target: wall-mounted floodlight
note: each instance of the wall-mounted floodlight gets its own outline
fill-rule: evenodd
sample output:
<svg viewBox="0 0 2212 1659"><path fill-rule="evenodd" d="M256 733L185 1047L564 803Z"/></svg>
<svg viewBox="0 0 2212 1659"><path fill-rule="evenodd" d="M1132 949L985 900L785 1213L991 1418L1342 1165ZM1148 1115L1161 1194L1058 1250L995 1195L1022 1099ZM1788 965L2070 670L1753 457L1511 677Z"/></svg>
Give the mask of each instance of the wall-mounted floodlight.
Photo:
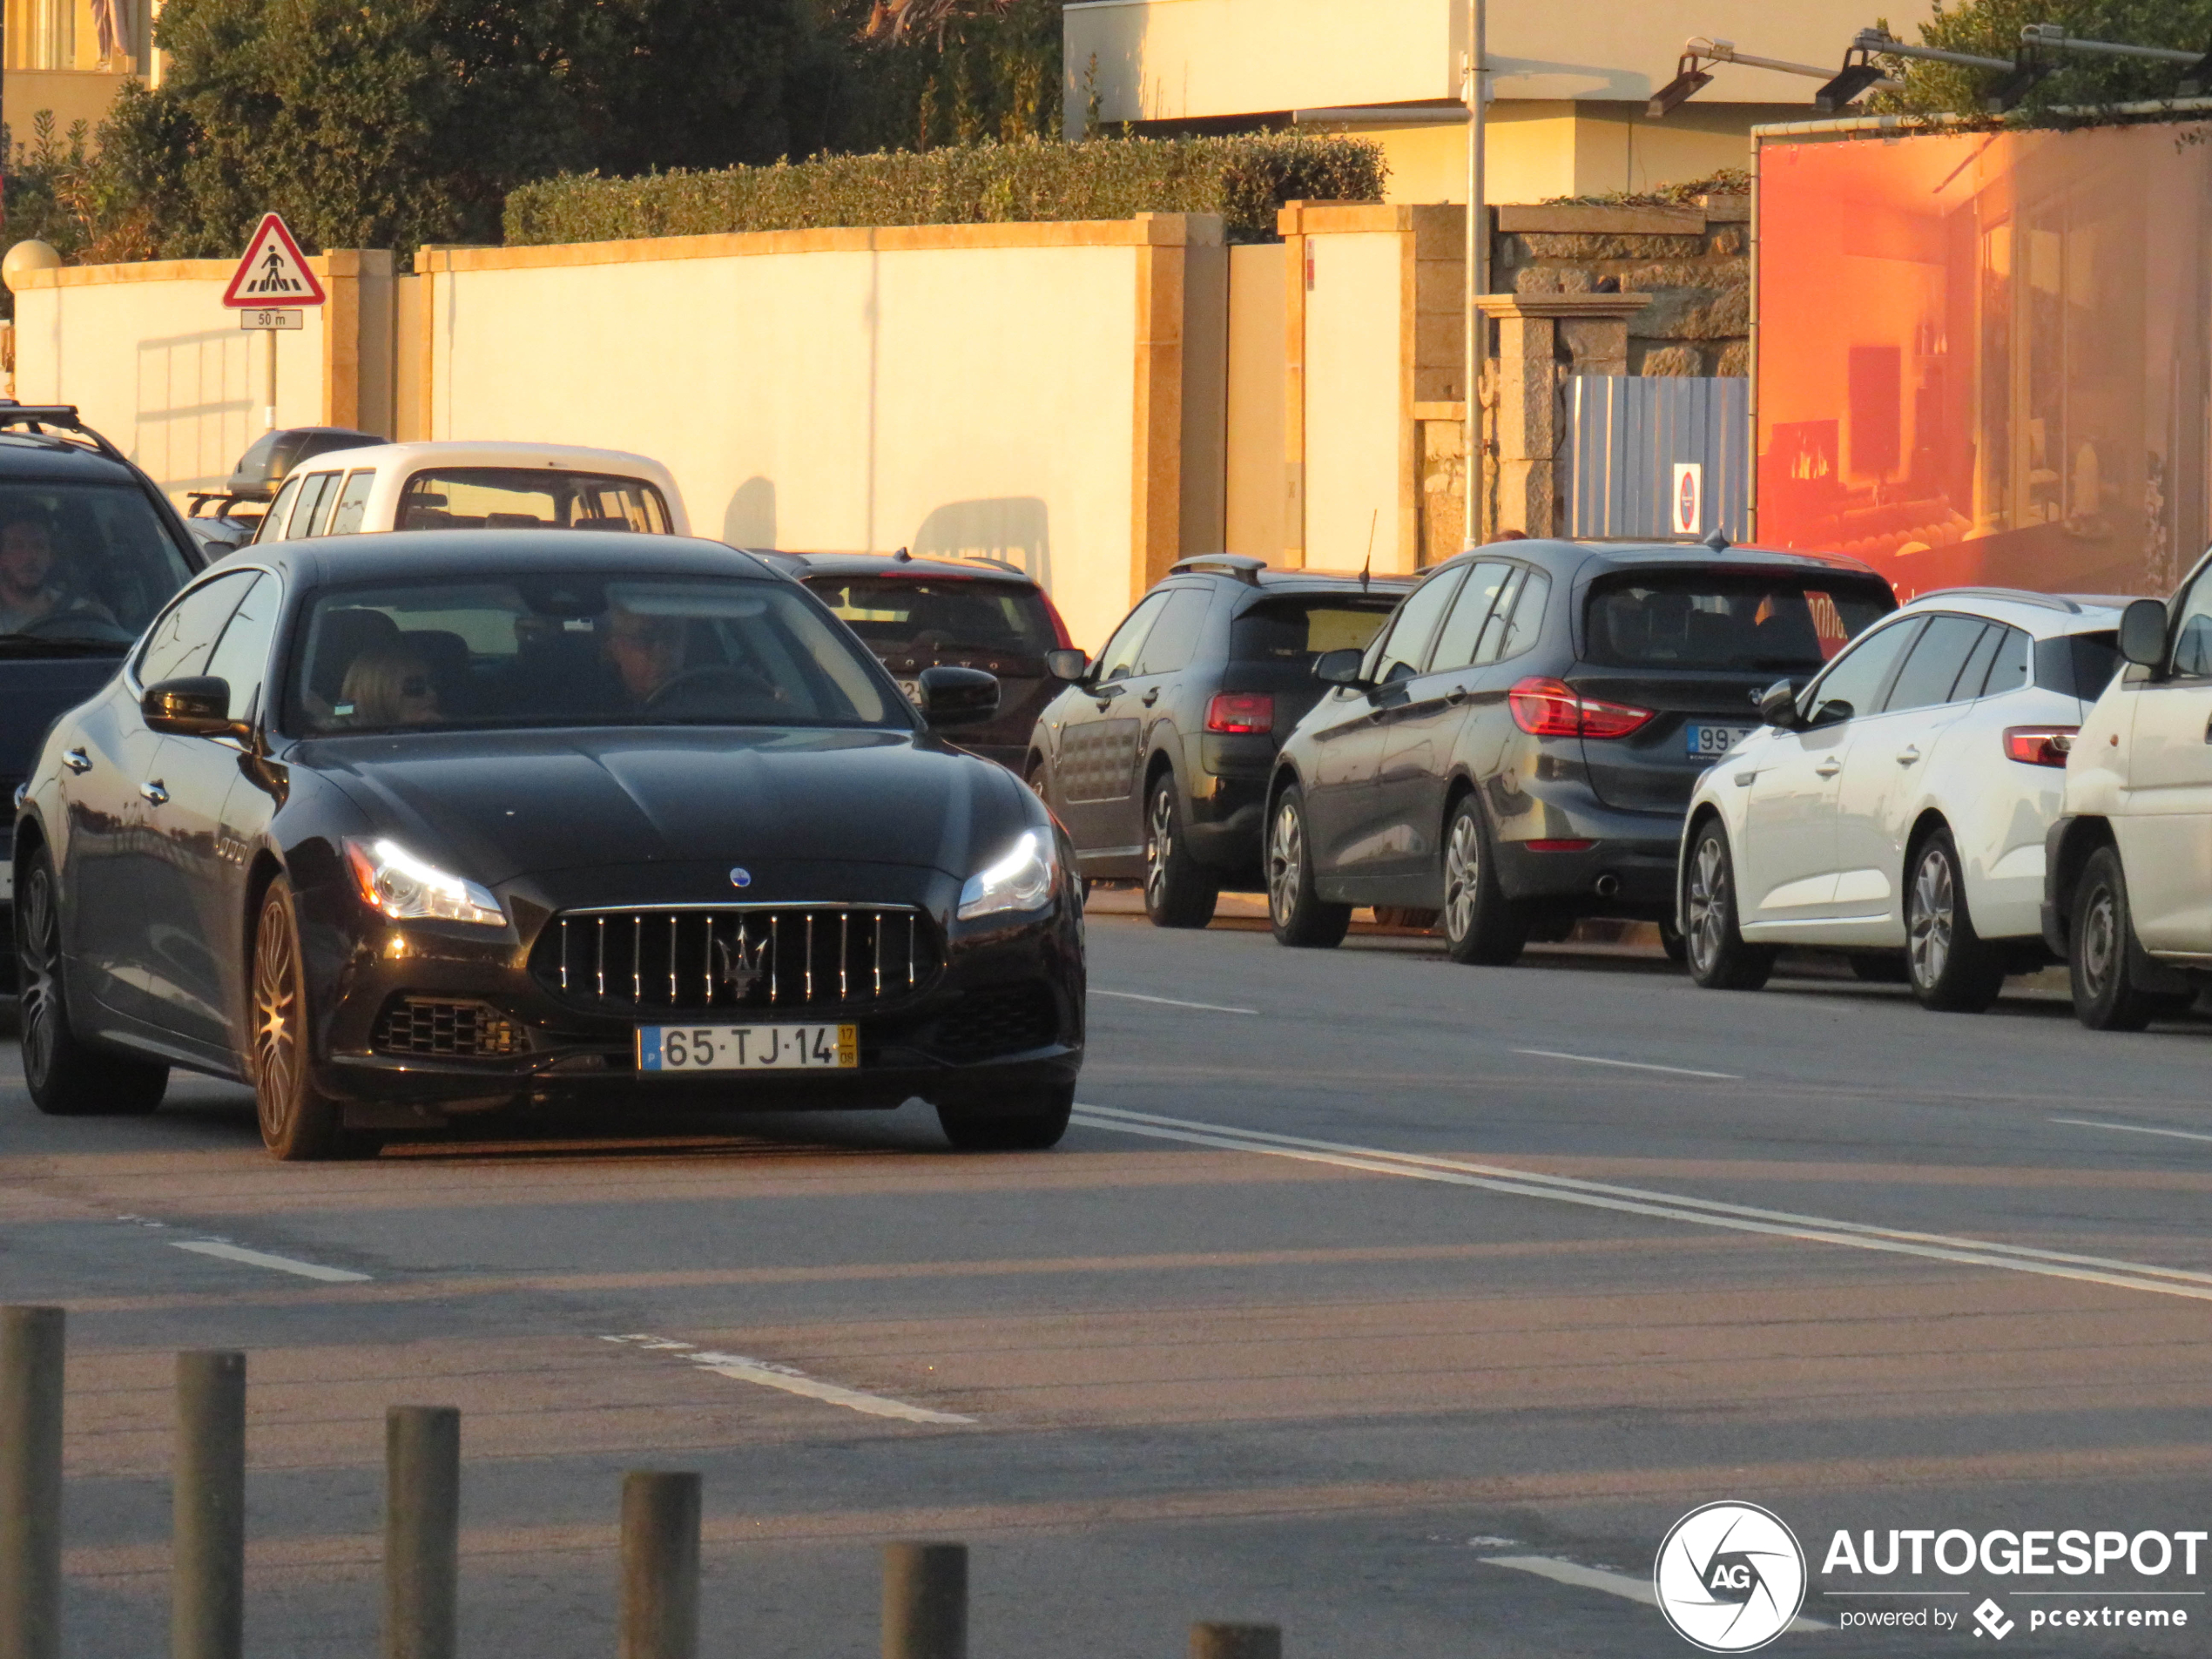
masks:
<svg viewBox="0 0 2212 1659"><path fill-rule="evenodd" d="M2021 30L2021 39L2025 47L2071 51L2188 65L2176 94L2180 97L2195 97L2207 84L2212 84L2212 52L2091 40L2070 35L2061 24L2026 24Z"/></svg>
<svg viewBox="0 0 2212 1659"><path fill-rule="evenodd" d="M1874 54L1940 63L2001 73L2005 78L1985 96L1985 106L1995 113L2010 109L2050 71L2052 66L2036 58L2030 48L2024 47L2015 58L2009 60L1905 44L1881 29L1860 30L1846 56L1843 71L1815 97L1816 106L1829 113L1839 108L1868 83L1859 78L1872 67L1868 59Z"/></svg>
<svg viewBox="0 0 2212 1659"><path fill-rule="evenodd" d="M1656 119L1669 114L1713 79L1703 65L1723 63L1828 81L1831 71L1817 66L1764 57L1738 51L1733 42L1694 36L1687 41L1676 78L1652 98L1647 108L1647 118ZM1884 77L1878 69L1872 78L1857 89L1901 90L1901 83Z"/></svg>

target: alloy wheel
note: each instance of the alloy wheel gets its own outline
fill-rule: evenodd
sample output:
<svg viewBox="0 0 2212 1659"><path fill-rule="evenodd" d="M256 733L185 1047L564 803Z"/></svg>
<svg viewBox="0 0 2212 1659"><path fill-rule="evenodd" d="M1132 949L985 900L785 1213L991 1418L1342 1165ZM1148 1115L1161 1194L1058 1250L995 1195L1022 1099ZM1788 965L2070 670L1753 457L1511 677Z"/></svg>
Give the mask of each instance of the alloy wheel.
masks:
<svg viewBox="0 0 2212 1659"><path fill-rule="evenodd" d="M24 900L20 937L24 948L20 962L19 1021L24 1068L27 1079L42 1080L51 1074L64 1015L60 1005L58 917L51 872L41 863L33 870Z"/></svg>
<svg viewBox="0 0 2212 1659"><path fill-rule="evenodd" d="M1278 807L1269 840L1267 873L1268 892L1272 920L1279 926L1287 926L1296 907L1302 878L1302 829L1297 812L1287 801Z"/></svg>
<svg viewBox="0 0 2212 1659"><path fill-rule="evenodd" d="M1169 861L1173 853L1173 804L1170 786L1163 782L1155 792L1148 818L1146 847L1146 889L1148 902L1156 913L1163 907Z"/></svg>
<svg viewBox="0 0 2212 1659"><path fill-rule="evenodd" d="M1923 855L1914 877L1908 914L1908 952L1914 981L1924 988L1935 986L1942 977L1949 961L1955 932L1956 892L1950 861L1939 846L1931 846Z"/></svg>
<svg viewBox="0 0 2212 1659"><path fill-rule="evenodd" d="M253 988L253 1052L255 1067L259 1112L265 1140L273 1144L283 1139L297 1096L295 1073L300 1055L299 1012L293 934L284 906L267 902L261 910L257 933Z"/></svg>
<svg viewBox="0 0 2212 1659"><path fill-rule="evenodd" d="M1725 852L1717 836L1708 836L1700 841L1690 871L1687 894L1687 944L1695 966L1700 974L1710 973L1723 949L1729 915L1730 879Z"/></svg>
<svg viewBox="0 0 2212 1659"><path fill-rule="evenodd" d="M1462 813L1453 819L1446 846L1444 921L1448 938L1464 941L1473 930L1481 876L1481 852L1478 825L1472 813Z"/></svg>

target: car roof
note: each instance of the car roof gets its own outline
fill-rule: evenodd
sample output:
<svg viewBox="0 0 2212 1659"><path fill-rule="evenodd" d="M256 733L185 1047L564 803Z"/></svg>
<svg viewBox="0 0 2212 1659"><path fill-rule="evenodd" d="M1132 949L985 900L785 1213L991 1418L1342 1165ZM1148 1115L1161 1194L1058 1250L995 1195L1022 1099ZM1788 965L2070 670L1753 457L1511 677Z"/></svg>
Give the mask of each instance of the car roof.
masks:
<svg viewBox="0 0 2212 1659"><path fill-rule="evenodd" d="M1484 556L1544 560L1557 568L1576 570L1586 578L1611 570L1660 567L1726 570L1734 567L1766 570L1797 569L1811 573L1841 573L1879 577L1879 573L1865 562L1847 556L1815 550L1771 549L1753 544L1716 546L1697 540L1588 540L1531 537L1490 543L1462 550L1451 563Z"/></svg>
<svg viewBox="0 0 2212 1659"><path fill-rule="evenodd" d="M867 577L894 580L953 577L1001 581L1035 587L1034 579L1011 565L993 559L853 552L796 552L782 550L747 550L765 561L781 565L795 576Z"/></svg>
<svg viewBox="0 0 2212 1659"><path fill-rule="evenodd" d="M1978 586L1932 590L1919 594L1900 610L1910 612L1941 610L2003 621L2038 637L2053 637L2114 629L2125 600L2104 596L2053 595L2027 590Z"/></svg>
<svg viewBox="0 0 2212 1659"><path fill-rule="evenodd" d="M698 538L626 531L512 529L499 530L438 530L387 532L255 544L212 568L226 570L257 563L294 577L305 586L355 585L428 577L496 577L513 575L519 568L544 572L634 572L642 576L732 576L776 580L788 579L761 560L721 543Z"/></svg>
<svg viewBox="0 0 2212 1659"><path fill-rule="evenodd" d="M425 441L378 444L326 450L297 462L286 476L306 471L349 470L359 468L398 469L416 465L472 468L543 467L550 469L607 472L647 479L672 487L671 475L661 462L645 455L617 450L537 442L475 441Z"/></svg>
<svg viewBox="0 0 2212 1659"><path fill-rule="evenodd" d="M104 455L84 442L49 433L28 433L18 428L0 428L0 478L111 483L138 483L138 478L128 466Z"/></svg>

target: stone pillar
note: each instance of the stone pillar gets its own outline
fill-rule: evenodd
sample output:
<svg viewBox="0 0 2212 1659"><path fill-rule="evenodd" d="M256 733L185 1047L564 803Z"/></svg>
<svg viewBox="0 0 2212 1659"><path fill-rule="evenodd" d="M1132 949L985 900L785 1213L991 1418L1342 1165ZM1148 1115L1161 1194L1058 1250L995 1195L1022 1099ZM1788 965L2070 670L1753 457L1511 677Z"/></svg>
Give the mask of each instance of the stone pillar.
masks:
<svg viewBox="0 0 2212 1659"><path fill-rule="evenodd" d="M1565 441L1563 383L1568 374L1626 374L1629 319L1649 302L1649 296L1637 293L1519 293L1480 295L1476 303L1497 324L1498 350L1491 362L1496 394L1493 432L1496 505L1490 533L1515 529L1536 538L1564 534L1568 481L1563 475Z"/></svg>

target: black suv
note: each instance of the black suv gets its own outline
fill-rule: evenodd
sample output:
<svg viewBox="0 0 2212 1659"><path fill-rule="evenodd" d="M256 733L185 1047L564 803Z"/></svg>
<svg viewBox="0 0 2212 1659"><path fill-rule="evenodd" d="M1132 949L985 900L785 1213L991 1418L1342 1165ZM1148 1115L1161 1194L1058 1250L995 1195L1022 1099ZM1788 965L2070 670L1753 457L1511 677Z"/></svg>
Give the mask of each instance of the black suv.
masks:
<svg viewBox="0 0 2212 1659"><path fill-rule="evenodd" d="M1449 954L1464 963L1507 963L1530 938L1561 938L1582 915L1659 921L1671 955L1680 952L1671 922L1678 841L1696 778L1760 722L1754 699L1779 678L1811 675L1851 637L1896 606L1889 584L1866 566L1843 557L1730 548L1716 536L1708 544L1623 545L1530 540L1473 550L1437 568L1399 606L1386 632L1365 651L1334 651L1315 665L1332 687L1286 741L1270 789L1266 859L1271 922L1285 945L1334 946L1357 905L1439 911Z"/></svg>
<svg viewBox="0 0 2212 1659"><path fill-rule="evenodd" d="M1280 741L1327 688L1313 678L1313 664L1325 651L1365 649L1410 584L1409 580L1272 570L1256 557L1218 554L1184 560L1141 600L1090 665L1045 709L1032 738L1023 772L1067 826L1087 878L1143 877L1148 915L1159 927L1204 927L1223 888L1258 890L1263 884L1261 837L1267 781Z"/></svg>
<svg viewBox="0 0 2212 1659"><path fill-rule="evenodd" d="M184 522L152 481L105 439L82 423L74 407L24 407L0 401L0 995L16 990L11 875L14 796L54 718L91 696L115 674L125 652L154 614L206 562Z"/></svg>
<svg viewBox="0 0 2212 1659"><path fill-rule="evenodd" d="M1036 718L1058 686L1046 667L1046 654L1071 645L1064 622L1042 587L1014 566L990 559L914 557L903 550L896 555L759 552L759 556L797 577L853 629L914 698L921 671L936 665L975 668L997 675L1001 684L999 711L990 720L962 731L958 746L1020 772Z"/></svg>

